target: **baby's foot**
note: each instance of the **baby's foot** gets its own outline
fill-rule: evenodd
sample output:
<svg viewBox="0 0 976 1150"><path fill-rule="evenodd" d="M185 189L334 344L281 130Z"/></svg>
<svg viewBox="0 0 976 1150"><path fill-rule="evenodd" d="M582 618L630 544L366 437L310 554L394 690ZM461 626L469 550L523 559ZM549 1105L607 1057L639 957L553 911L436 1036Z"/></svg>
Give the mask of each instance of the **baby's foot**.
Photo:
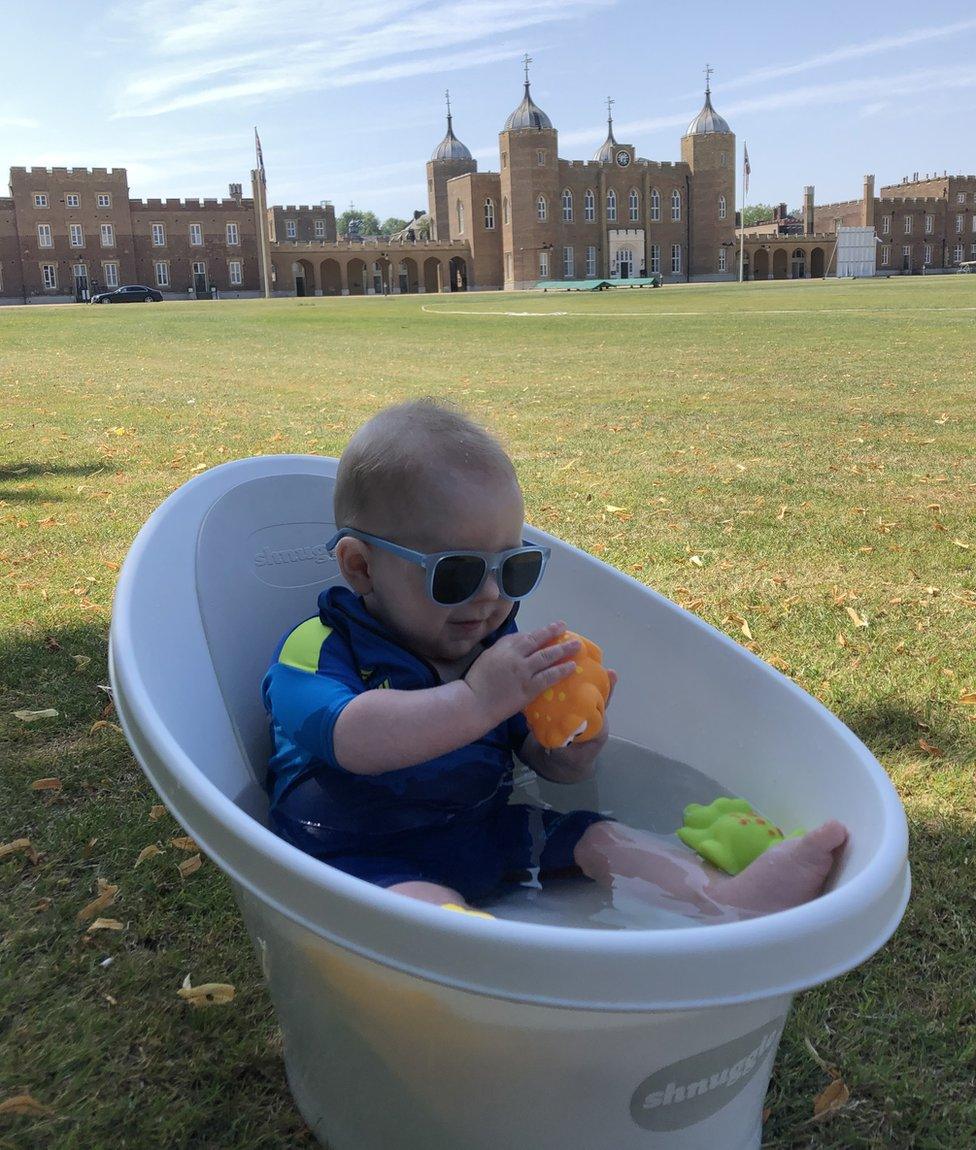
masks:
<svg viewBox="0 0 976 1150"><path fill-rule="evenodd" d="M763 914L790 908L811 900L821 892L837 853L847 840L847 829L836 820L830 820L802 837L788 839L772 847L736 876L712 879L705 892L719 904L757 914Z"/></svg>

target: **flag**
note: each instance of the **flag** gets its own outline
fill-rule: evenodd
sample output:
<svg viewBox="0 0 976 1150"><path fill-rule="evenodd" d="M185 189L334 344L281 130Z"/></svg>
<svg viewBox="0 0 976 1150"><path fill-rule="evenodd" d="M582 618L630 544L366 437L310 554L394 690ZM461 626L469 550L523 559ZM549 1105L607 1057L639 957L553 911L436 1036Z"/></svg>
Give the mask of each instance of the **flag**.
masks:
<svg viewBox="0 0 976 1150"><path fill-rule="evenodd" d="M748 193L749 177L751 170L748 154L747 146L744 143L743 177L743 189L744 195Z"/></svg>
<svg viewBox="0 0 976 1150"><path fill-rule="evenodd" d="M255 126L255 141L257 166L261 180L262 186L266 186L266 179L262 149L257 129Z"/></svg>

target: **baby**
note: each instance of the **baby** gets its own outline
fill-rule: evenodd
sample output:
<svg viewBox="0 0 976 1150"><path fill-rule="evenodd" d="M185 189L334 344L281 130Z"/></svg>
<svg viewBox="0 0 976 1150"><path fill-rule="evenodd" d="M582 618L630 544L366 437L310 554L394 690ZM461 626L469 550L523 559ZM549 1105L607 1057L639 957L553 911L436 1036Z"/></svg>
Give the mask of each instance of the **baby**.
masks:
<svg viewBox="0 0 976 1150"><path fill-rule="evenodd" d="M524 506L514 467L499 443L465 416L430 400L387 408L356 431L339 461L334 504L338 532L329 543L348 587L331 586L318 597L318 613L284 636L262 688L274 740L267 781L273 826L286 840L341 870L415 899L467 908L528 877L527 868L538 866L540 875L579 873L609 888L625 885L659 904L719 920L749 917L798 905L818 895L848 832L836 820L772 848L734 878L720 872L685 848L590 811L557 812L511 803L513 754L545 779L567 784L591 777L609 726L590 742L546 752L529 732L521 710L538 694L574 672L575 641L547 646L566 629L562 620L523 634L514 625L519 602L539 587L549 552L522 539Z"/></svg>

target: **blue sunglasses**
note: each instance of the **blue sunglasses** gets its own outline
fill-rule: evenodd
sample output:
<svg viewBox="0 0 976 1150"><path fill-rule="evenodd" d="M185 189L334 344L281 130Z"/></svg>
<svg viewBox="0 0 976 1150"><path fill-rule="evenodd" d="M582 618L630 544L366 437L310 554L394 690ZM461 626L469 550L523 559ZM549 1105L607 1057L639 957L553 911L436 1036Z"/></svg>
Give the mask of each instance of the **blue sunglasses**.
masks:
<svg viewBox="0 0 976 1150"><path fill-rule="evenodd" d="M501 597L512 601L523 599L536 589L545 571L550 555L550 549L523 542L523 546L495 553L460 550L426 554L408 549L384 539L352 528L342 528L325 545L331 555L341 538L350 537L384 549L424 568L426 575L426 590L429 597L438 605L453 606L465 603L478 593L490 574L495 576Z"/></svg>

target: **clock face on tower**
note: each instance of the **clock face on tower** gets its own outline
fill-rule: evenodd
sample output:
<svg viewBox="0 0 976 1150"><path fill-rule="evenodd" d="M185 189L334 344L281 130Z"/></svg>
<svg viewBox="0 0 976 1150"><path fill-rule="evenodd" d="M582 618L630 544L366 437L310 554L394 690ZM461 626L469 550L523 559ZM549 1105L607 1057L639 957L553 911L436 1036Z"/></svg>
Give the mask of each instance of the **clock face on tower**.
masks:
<svg viewBox="0 0 976 1150"><path fill-rule="evenodd" d="M621 150L616 153L616 163L621 167L625 167L629 165L631 158L628 152Z"/></svg>

